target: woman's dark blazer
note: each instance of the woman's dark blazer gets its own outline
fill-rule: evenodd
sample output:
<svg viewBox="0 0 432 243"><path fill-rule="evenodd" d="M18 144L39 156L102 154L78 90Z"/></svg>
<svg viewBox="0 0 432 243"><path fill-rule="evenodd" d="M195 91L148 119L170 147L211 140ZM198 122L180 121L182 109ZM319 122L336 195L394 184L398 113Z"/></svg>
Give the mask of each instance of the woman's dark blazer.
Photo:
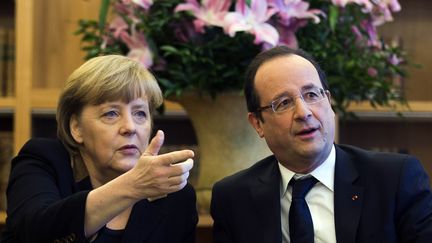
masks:
<svg viewBox="0 0 432 243"><path fill-rule="evenodd" d="M17 156L13 159L7 194L7 213L6 226L2 235L0 242L33 242L87 242L84 233L84 222L86 198L91 188L88 177L79 183L75 183L69 154L58 139L32 139L25 144ZM196 208L196 196L192 187L188 184L185 188L178 192L170 194L165 198L154 201L142 200L135 204L125 230L122 242L132 243L137 242L195 242L195 229L198 219Z"/></svg>

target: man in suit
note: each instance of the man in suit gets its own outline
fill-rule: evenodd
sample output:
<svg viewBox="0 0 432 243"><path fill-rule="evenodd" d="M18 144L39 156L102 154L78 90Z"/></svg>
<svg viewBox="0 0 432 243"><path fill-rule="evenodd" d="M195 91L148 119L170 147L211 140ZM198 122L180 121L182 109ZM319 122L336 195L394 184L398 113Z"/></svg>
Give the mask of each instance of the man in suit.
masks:
<svg viewBox="0 0 432 243"><path fill-rule="evenodd" d="M432 242L432 195L428 177L418 160L412 156L406 155L371 152L351 146L334 144L335 123L328 86L324 73L316 62L305 52L280 46L263 52L252 61L246 73L245 93L248 110L248 119L260 137L265 139L273 155L263 159L251 167L219 181L214 185L211 206L211 213L214 220L214 242L248 242L281 242L285 243L314 242L368 243L379 242ZM302 193L298 193L306 187L299 189L301 184L309 186Z"/></svg>

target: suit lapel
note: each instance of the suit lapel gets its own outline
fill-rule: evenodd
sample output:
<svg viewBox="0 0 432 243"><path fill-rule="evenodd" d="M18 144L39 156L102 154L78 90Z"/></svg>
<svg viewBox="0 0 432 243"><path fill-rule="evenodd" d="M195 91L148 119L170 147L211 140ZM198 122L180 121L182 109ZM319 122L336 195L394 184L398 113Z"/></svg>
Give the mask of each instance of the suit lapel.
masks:
<svg viewBox="0 0 432 243"><path fill-rule="evenodd" d="M334 198L335 224L337 242L355 242L357 229L358 227L362 209L363 199L363 187L354 185L354 183L358 177L357 171L350 156L336 145L336 154Z"/></svg>
<svg viewBox="0 0 432 243"><path fill-rule="evenodd" d="M166 215L167 213L165 209L165 200L161 199L153 202L150 202L146 200L143 200L135 204L132 210L129 220L127 224L125 233L122 240L123 243L134 242L144 242L149 236L160 224L162 220Z"/></svg>
<svg viewBox="0 0 432 243"><path fill-rule="evenodd" d="M264 169L261 175L251 179L251 185L250 190L256 211L260 220L260 230L259 235L265 236L265 240L268 242L281 242L282 236L281 237L280 206L280 174L277 166L277 162L273 156Z"/></svg>

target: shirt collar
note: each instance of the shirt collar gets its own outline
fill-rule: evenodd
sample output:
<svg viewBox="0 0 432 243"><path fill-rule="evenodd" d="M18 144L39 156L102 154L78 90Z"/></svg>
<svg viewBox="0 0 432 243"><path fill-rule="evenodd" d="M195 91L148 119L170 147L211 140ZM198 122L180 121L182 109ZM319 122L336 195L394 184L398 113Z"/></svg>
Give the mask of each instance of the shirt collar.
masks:
<svg viewBox="0 0 432 243"><path fill-rule="evenodd" d="M329 155L324 162L309 174L316 178L320 182L330 190L333 192L334 190L334 180L335 164L336 156L335 147L333 144L331 151ZM284 167L278 160L278 164L281 175L282 180L281 181L281 197L283 197L287 189L289 183L296 173Z"/></svg>

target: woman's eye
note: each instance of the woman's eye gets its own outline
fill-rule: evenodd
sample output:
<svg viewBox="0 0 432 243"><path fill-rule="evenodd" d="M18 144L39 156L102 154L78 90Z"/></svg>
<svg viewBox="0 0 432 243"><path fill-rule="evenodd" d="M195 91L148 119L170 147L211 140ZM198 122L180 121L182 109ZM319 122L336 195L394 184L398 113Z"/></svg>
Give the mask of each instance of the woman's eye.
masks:
<svg viewBox="0 0 432 243"><path fill-rule="evenodd" d="M115 111L107 111L109 112L105 112L103 115L103 117L110 118L114 118L118 116L118 113Z"/></svg>
<svg viewBox="0 0 432 243"><path fill-rule="evenodd" d="M139 110L134 112L134 116L138 117L139 118L145 118L147 117L147 113L145 111Z"/></svg>

